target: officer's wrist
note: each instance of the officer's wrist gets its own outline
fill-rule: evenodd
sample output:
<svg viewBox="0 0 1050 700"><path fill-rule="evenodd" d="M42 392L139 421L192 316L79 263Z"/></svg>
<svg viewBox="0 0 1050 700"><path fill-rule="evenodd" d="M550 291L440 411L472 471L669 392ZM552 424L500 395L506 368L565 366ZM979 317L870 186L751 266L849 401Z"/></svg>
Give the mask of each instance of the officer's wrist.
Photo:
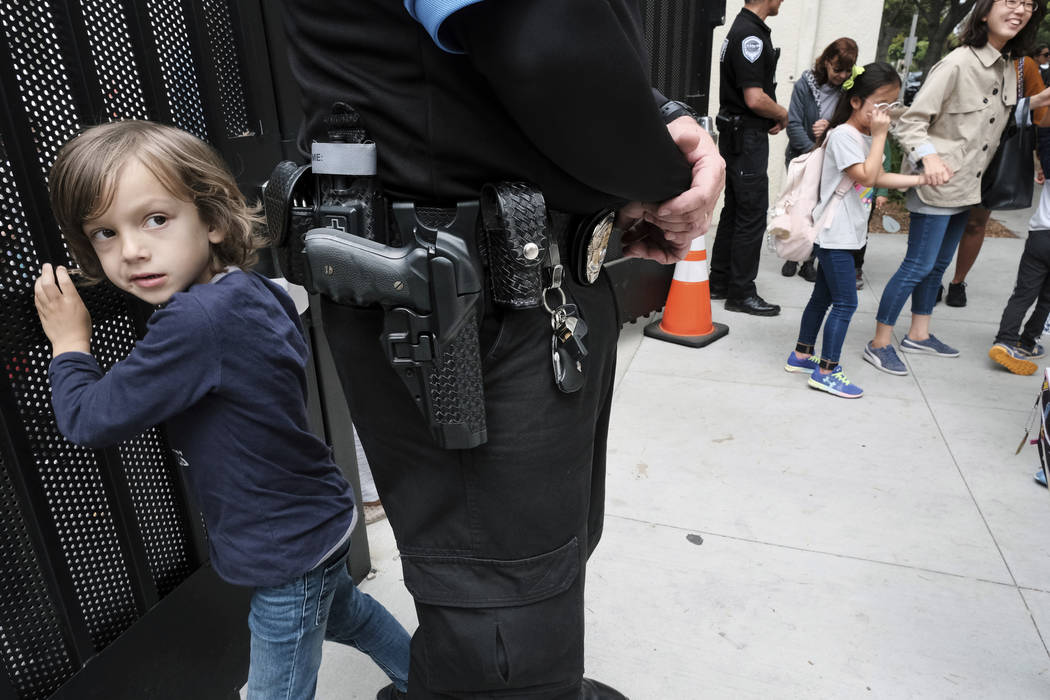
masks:
<svg viewBox="0 0 1050 700"><path fill-rule="evenodd" d="M699 122L700 116L694 109L684 102L673 100L669 100L659 107L659 111L666 125L678 118L684 116L689 116Z"/></svg>

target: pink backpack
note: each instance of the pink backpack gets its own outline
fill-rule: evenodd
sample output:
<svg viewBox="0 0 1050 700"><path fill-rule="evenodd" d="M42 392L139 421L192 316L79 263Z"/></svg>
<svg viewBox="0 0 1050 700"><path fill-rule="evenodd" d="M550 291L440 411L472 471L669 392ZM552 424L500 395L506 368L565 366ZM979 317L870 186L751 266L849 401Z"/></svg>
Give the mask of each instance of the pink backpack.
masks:
<svg viewBox="0 0 1050 700"><path fill-rule="evenodd" d="M821 176L827 141L827 137L821 146L790 160L783 190L771 209L767 230L769 245L780 258L800 262L809 258L818 233L830 224L843 196L853 186L854 181L844 174L830 202L823 208L818 221L814 222L813 215L819 204Z"/></svg>

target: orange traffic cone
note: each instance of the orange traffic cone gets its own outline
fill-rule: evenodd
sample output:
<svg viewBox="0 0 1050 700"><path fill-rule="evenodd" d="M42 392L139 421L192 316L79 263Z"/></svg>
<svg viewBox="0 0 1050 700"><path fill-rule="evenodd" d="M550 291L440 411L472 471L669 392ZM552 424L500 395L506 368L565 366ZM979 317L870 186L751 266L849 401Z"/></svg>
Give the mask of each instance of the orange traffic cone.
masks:
<svg viewBox="0 0 1050 700"><path fill-rule="evenodd" d="M712 322L707 260L704 236L699 236L693 241L687 257L677 263L661 319L645 327L644 332L646 336L692 347L703 347L726 335L729 330L727 325Z"/></svg>

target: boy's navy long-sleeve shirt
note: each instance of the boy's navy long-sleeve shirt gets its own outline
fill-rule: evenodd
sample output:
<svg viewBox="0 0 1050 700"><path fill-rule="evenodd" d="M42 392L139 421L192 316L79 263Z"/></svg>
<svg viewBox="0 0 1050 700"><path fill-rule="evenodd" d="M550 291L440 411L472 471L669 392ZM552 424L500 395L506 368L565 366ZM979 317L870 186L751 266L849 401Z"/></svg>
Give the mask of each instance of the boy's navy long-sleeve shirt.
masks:
<svg viewBox="0 0 1050 700"><path fill-rule="evenodd" d="M309 431L306 410L306 342L291 298L275 284L254 273L236 270L210 283L191 286L152 315L145 334L128 357L103 374L92 355L75 352L60 354L50 365L53 404L60 431L72 442L91 447L108 446L130 438L159 423L165 423L170 442L198 498L208 530L211 559L217 573L232 584L268 587L285 583L313 568L349 531L355 510L350 487L333 461L329 447Z"/></svg>

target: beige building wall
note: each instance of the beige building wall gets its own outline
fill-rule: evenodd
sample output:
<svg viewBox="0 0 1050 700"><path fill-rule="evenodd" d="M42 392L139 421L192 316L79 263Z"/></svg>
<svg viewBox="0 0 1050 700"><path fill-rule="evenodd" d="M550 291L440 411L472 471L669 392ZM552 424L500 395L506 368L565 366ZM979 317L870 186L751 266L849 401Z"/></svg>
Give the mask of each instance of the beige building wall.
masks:
<svg viewBox="0 0 1050 700"><path fill-rule="evenodd" d="M883 8L883 0L784 0L778 15L765 20L771 29L774 46L782 48L777 71L777 102L787 109L795 82L804 70L811 68L815 59L827 44L843 35L853 38L859 46L859 64L874 61ZM743 5L743 0L726 0L726 24L716 28L714 33L710 112L713 116L718 111L719 69L718 61L722 44L729 27ZM779 192L785 170L783 157L787 144L786 132L770 138L769 176L770 180L770 202L774 201Z"/></svg>

